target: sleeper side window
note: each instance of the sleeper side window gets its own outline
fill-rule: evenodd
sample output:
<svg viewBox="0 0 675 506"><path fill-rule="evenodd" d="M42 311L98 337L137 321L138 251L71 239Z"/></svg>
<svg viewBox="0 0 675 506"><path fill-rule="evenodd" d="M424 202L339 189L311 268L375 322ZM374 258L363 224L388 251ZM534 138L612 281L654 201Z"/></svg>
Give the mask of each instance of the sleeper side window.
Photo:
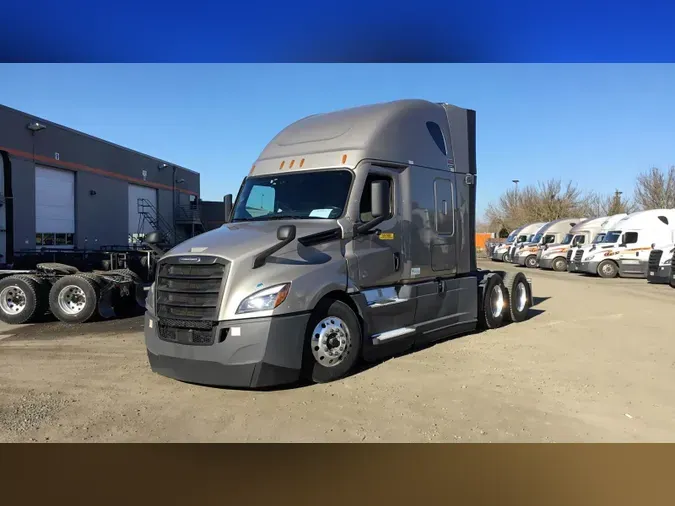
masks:
<svg viewBox="0 0 675 506"><path fill-rule="evenodd" d="M373 219L372 211L371 192L371 186L373 182L382 180L389 182L390 192L390 214L387 219L393 215L394 201L394 184L391 177L374 173L368 175L364 186L360 202L359 219L361 223L367 223Z"/></svg>
<svg viewBox="0 0 675 506"><path fill-rule="evenodd" d="M624 235L624 244L632 244L637 243L638 239L638 233L636 232L626 232Z"/></svg>

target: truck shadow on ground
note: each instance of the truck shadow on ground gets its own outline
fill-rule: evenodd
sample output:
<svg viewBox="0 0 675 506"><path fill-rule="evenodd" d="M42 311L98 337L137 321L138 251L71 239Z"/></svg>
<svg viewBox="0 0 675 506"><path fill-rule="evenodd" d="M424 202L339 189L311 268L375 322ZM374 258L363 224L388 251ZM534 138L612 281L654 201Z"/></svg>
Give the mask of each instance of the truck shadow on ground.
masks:
<svg viewBox="0 0 675 506"><path fill-rule="evenodd" d="M454 340L469 337L486 331L483 330L475 330L475 331L458 334L439 339L430 343L426 343L421 345L414 345L410 348L404 351L376 361L370 362L361 362L357 368L352 374L352 376L358 375L392 360L411 355L416 353L442 344ZM266 392L272 392L290 390L315 386L310 382L301 380L296 383L274 387L269 387L258 389L255 391ZM533 297L532 306L528 312L528 316L524 323L537 317L546 312L546 310L537 307L552 297ZM519 323L509 323L503 327L512 325L516 325ZM498 332L499 328L494 330Z"/></svg>

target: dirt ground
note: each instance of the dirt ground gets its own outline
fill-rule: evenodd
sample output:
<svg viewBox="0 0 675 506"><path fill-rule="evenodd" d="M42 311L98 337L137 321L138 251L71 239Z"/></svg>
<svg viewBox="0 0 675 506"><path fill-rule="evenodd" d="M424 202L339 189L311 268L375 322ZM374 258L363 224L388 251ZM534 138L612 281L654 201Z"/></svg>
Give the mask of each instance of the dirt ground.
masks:
<svg viewBox="0 0 675 506"><path fill-rule="evenodd" d="M146 360L141 318L73 326L53 323L21 327L0 326L0 442L141 442L145 441L204 442L585 442L675 441L675 290L667 286L649 286L645 280L604 280L578 275L530 270L537 302L528 321L494 330L460 337L380 363L342 381L329 384L260 392L203 387L181 383L152 373ZM483 261L483 267L492 268L505 266Z"/></svg>

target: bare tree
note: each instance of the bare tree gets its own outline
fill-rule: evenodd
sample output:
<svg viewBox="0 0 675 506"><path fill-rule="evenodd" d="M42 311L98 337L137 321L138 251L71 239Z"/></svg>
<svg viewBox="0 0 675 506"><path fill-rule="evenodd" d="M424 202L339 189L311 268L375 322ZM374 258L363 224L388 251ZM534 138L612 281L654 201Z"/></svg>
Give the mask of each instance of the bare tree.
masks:
<svg viewBox="0 0 675 506"><path fill-rule="evenodd" d="M617 214L634 212L636 206L627 198L622 196L621 192L617 190L609 195L604 195L594 192L588 192L583 196L580 208L581 214L585 217L594 217L609 216Z"/></svg>
<svg viewBox="0 0 675 506"><path fill-rule="evenodd" d="M486 211L486 219L492 228L499 228L503 227L510 231L523 224L541 221L551 221L557 219L573 217L582 217L580 213L583 207L582 192L572 183L563 184L560 180L553 179L548 181L525 187L519 190L508 189L502 194L497 202L489 205Z"/></svg>
<svg viewBox="0 0 675 506"><path fill-rule="evenodd" d="M664 208L675 208L675 166L671 166L667 172L663 171L658 168L652 168L638 175L636 179L635 194L634 201L642 210Z"/></svg>

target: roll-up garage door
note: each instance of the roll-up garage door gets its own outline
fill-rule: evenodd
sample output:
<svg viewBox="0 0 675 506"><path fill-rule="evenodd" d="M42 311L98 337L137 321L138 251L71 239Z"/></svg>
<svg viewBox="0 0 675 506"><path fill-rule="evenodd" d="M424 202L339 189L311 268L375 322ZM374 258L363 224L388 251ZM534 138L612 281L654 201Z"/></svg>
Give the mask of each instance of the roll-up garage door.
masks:
<svg viewBox="0 0 675 506"><path fill-rule="evenodd" d="M130 242L135 243L144 235L154 230L150 221L156 218L157 202L157 190L153 188L130 184L128 188L128 200L129 212L128 227ZM141 199L141 205L139 205L139 199Z"/></svg>
<svg viewBox="0 0 675 506"><path fill-rule="evenodd" d="M35 186L36 228L36 246L74 248L75 218L75 173L70 171L40 167L36 167Z"/></svg>

